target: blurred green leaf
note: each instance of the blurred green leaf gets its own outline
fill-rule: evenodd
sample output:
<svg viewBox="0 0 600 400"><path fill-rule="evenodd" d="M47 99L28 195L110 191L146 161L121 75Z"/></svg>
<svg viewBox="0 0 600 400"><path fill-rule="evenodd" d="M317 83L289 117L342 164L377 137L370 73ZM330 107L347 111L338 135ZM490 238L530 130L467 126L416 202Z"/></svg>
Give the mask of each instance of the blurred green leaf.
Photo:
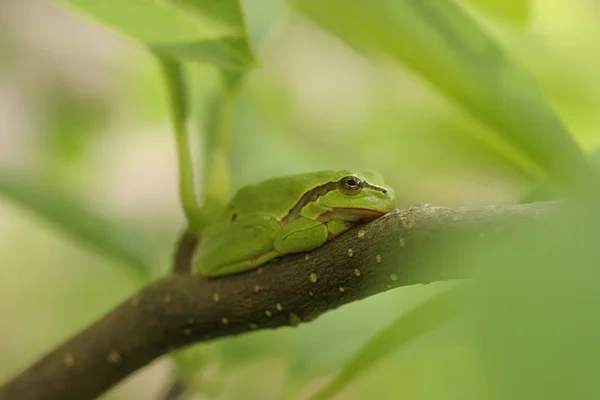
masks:
<svg viewBox="0 0 600 400"><path fill-rule="evenodd" d="M466 262L485 267L479 277L474 308L473 340L484 363L485 379L488 389L485 399L528 399L532 400L591 399L600 397L600 388L597 377L600 354L600 315L597 310L600 299L600 248L598 244L600 216L596 201L566 203L550 218L540 218L536 223L512 233L495 246L481 249L470 257L463 258Z"/></svg>
<svg viewBox="0 0 600 400"><path fill-rule="evenodd" d="M562 189L584 188L589 182L590 175L595 175L589 167L580 150L561 121L546 103L537 87L527 74L507 56L497 43L477 25L473 19L454 1L418 0L378 0L371 2L336 0L297 0L296 6L313 20L351 44L363 50L383 53L405 64L461 105L473 115L493 129L516 151L537 165L540 170L529 171L531 175L548 174Z"/></svg>
<svg viewBox="0 0 600 400"><path fill-rule="evenodd" d="M520 25L524 25L529 22L531 15L531 0L465 0L466 4L471 4L477 8L496 18L512 23Z"/></svg>
<svg viewBox="0 0 600 400"><path fill-rule="evenodd" d="M417 306L400 317L370 340L363 346L353 359L348 362L337 376L323 389L310 399L314 400L322 400L329 399L374 364L394 351L407 346L414 340L433 330L458 315L464 298L464 285L458 285L436 295Z"/></svg>
<svg viewBox="0 0 600 400"><path fill-rule="evenodd" d="M39 138L44 150L41 155L46 158L43 162L45 174L59 181L78 171L71 166L81 161L86 153L98 138L98 133L101 132L107 120L107 108L106 103L78 96L69 91L65 91L63 86L51 86L51 95L52 101L47 106L43 119L44 129L39 131Z"/></svg>
<svg viewBox="0 0 600 400"><path fill-rule="evenodd" d="M142 239L125 230L117 224L85 207L62 188L55 182L42 181L24 177L10 176L6 174L0 174L0 194L22 207L27 209L67 233L74 239L81 243L122 263L124 270L132 276L138 282L144 282L149 279L151 268L150 256L148 250L152 247L143 243Z"/></svg>
<svg viewBox="0 0 600 400"><path fill-rule="evenodd" d="M156 52L169 56L176 59L208 63L227 70L241 70L253 67L255 62L247 37L243 36L236 36L234 37L225 37L213 40L207 40L195 43L186 44L182 44L175 46L153 46Z"/></svg>
<svg viewBox="0 0 600 400"><path fill-rule="evenodd" d="M560 195L551 184L545 181L542 181L537 183L520 199L519 203L523 204L543 201L547 201L559 199ZM599 148L589 153L588 158L591 165L600 170L600 148Z"/></svg>
<svg viewBox="0 0 600 400"><path fill-rule="evenodd" d="M225 0L217 2L213 0L163 0L159 1L147 0L57 0L146 45L160 53L176 59L205 62L229 69L244 69L254 66L255 60L249 41L241 6L239 0Z"/></svg>

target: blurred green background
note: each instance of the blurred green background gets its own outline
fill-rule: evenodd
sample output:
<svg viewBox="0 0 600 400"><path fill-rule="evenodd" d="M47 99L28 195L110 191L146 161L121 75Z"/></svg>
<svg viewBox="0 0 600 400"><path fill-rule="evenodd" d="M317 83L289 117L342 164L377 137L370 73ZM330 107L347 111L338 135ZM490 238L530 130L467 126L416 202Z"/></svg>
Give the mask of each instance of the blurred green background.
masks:
<svg viewBox="0 0 600 400"><path fill-rule="evenodd" d="M0 2L0 172L5 176L24 176L42 186L109 220L105 233L108 237L126 237L145 258L137 261L149 275L141 276L125 262L93 251L29 208L7 184L0 199L0 294L0 380L8 379L55 345L100 317L150 279L168 272L173 244L184 224L177 193L177 164L165 92L158 65L148 52L135 42L46 0L4 0ZM231 140L232 182L234 187L276 175L328 168L377 169L396 190L401 208L425 201L442 207L518 203L534 184L528 165L482 124L411 71L384 57L362 55L283 1L273 0L244 0L248 29L262 67L249 73L237 99ZM334 375L365 342L403 312L449 284L441 283L393 290L343 307L297 328L255 333L200 346L205 363L197 379L206 399L304 399ZM526 16L489 10L472 0L465 3L473 14L531 75L580 146L588 152L600 145L600 100L599 3L591 0L531 0ZM482 357L475 343L455 323L392 354L350 384L337 398L418 399L485 399ZM164 358L138 372L103 397L107 399L155 399L171 381L172 360ZM190 69L194 94L195 137L199 137L210 110L209 105L219 87L215 68L199 64ZM44 190L35 198L45 202Z"/></svg>

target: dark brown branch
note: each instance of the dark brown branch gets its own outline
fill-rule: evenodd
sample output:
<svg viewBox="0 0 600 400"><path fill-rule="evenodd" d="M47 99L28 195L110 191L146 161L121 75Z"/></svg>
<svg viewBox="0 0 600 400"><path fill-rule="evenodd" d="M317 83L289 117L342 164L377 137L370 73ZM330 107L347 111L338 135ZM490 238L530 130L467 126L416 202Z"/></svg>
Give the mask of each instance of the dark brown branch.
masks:
<svg viewBox="0 0 600 400"><path fill-rule="evenodd" d="M196 248L199 243L198 235L192 231L188 227L183 233L177 244L172 268L172 272L176 274L192 274L192 268L193 256ZM174 376L173 381L167 389L163 397L166 400L177 400L184 394L186 390L182 380L178 376Z"/></svg>
<svg viewBox="0 0 600 400"><path fill-rule="evenodd" d="M406 210L398 210L361 227L356 228L308 254L291 255L269 263L261 268L238 275L209 279L195 275L172 274L151 284L57 348L0 388L0 399L89 399L98 396L129 374L171 350L199 341L205 341L260 329L271 329L310 321L325 312L347 303L397 287L473 276L474 271L463 270L459 257L465 240L476 238L471 243L480 243L482 238L490 237L517 222L534 220L540 215L556 208L556 203L537 203L528 205L467 208L451 208L419 206Z"/></svg>

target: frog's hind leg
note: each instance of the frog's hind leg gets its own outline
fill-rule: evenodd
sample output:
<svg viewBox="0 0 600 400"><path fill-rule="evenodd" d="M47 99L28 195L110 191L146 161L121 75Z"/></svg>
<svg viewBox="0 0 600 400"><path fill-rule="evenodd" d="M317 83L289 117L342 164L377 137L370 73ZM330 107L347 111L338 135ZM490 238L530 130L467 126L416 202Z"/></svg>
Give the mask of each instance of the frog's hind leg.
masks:
<svg viewBox="0 0 600 400"><path fill-rule="evenodd" d="M218 276L231 274L251 269L277 256L278 252L272 247L275 234L280 228L279 223L272 217L260 215L250 215L248 216L240 217L228 224L224 224L200 240L200 244L196 256L196 267L200 274L208 276Z"/></svg>
<svg viewBox="0 0 600 400"><path fill-rule="evenodd" d="M222 266L217 269L213 276L228 275L237 273L242 272L253 269L275 258L281 254L275 250L271 250L259 255L258 255L246 260L235 263Z"/></svg>

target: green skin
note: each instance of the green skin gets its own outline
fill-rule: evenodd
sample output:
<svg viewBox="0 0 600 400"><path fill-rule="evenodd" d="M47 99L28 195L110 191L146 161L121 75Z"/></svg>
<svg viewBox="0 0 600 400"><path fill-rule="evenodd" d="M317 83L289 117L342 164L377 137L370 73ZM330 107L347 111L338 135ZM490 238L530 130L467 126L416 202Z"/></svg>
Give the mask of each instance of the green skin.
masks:
<svg viewBox="0 0 600 400"><path fill-rule="evenodd" d="M234 274L255 268L276 257L286 254L308 251L318 247L347 230L357 223L375 219L393 210L396 204L395 193L376 172L357 172L346 170L334 171L323 171L275 178L241 188L216 219L202 233L202 239L196 254L195 265L200 275L215 276Z"/></svg>

